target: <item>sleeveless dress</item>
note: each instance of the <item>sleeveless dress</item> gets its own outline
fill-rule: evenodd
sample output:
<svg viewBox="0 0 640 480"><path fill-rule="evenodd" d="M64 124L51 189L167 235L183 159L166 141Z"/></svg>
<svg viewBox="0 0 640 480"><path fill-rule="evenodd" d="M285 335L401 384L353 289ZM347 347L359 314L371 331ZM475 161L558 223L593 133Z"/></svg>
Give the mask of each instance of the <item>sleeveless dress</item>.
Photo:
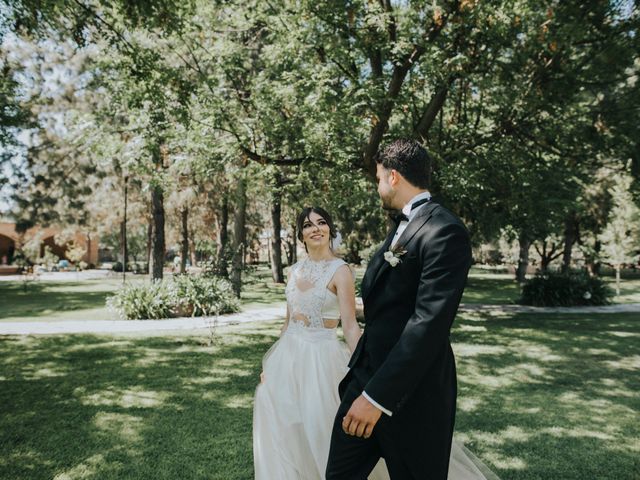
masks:
<svg viewBox="0 0 640 480"><path fill-rule="evenodd" d="M285 291L289 314L288 327L263 357L264 382L257 387L254 400L253 435L254 471L256 480L324 480L334 418L340 402L338 384L348 371L349 352L347 346L337 338L337 324L340 316L337 296L327 288L337 270L346 263L340 259L313 261L308 258L293 265ZM482 480L494 477L489 474L485 477L459 444L453 443L449 478L455 480ZM368 480L388 480L389 476L382 458Z"/></svg>

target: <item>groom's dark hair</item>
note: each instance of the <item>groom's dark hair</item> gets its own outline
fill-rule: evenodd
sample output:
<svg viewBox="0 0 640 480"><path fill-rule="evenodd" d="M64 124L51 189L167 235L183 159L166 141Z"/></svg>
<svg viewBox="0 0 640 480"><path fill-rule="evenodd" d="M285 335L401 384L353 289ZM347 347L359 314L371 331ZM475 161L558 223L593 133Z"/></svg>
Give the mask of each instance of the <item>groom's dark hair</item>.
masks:
<svg viewBox="0 0 640 480"><path fill-rule="evenodd" d="M400 139L393 142L377 153L375 157L376 162L388 170L392 169L397 171L410 183L416 187L425 189L429 189L429 174L431 163L431 159L425 149L416 141L408 139Z"/></svg>

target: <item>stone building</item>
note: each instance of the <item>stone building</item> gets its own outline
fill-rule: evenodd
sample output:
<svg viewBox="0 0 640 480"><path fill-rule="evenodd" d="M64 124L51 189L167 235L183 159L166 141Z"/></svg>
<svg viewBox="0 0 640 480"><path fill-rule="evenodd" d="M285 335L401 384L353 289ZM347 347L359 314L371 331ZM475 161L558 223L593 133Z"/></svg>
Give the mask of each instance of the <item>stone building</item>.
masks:
<svg viewBox="0 0 640 480"><path fill-rule="evenodd" d="M41 238L40 243L40 255L44 255L44 250L46 246L50 247L53 253L62 259L66 258L66 252L70 242L60 245L56 242L55 237L63 231L58 227L34 227L28 230L23 234L17 233L15 229L15 223L7 222L0 222L0 265L11 265L15 255L20 245L37 235ZM98 236L78 231L72 235L72 242L82 247L87 251L82 260L88 264L97 264L98 260Z"/></svg>

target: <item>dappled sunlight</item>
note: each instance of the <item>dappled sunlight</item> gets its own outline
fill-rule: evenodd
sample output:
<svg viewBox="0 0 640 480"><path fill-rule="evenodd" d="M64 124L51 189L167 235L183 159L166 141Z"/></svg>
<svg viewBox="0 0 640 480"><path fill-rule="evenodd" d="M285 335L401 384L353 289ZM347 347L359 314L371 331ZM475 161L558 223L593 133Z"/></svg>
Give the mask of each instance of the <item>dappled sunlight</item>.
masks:
<svg viewBox="0 0 640 480"><path fill-rule="evenodd" d="M636 372L640 369L640 355L633 355L633 356L621 358L617 360L608 360L604 362L607 366L613 369L618 370L622 370Z"/></svg>
<svg viewBox="0 0 640 480"><path fill-rule="evenodd" d="M154 349L148 349L141 352L140 353L141 356L130 361L126 364L135 367L153 367L153 366L168 360L165 352Z"/></svg>
<svg viewBox="0 0 640 480"><path fill-rule="evenodd" d="M516 381L515 379L504 376L489 375L479 366L475 364L471 365L467 365L466 368L460 370L458 374L458 381L470 385L477 385L489 388L502 388L512 386Z"/></svg>
<svg viewBox="0 0 640 480"><path fill-rule="evenodd" d="M54 480L76 480L92 478L97 474L99 469L105 462L105 460L102 454L96 454L89 457L82 462L68 470L62 473L57 474L54 478Z"/></svg>
<svg viewBox="0 0 640 480"><path fill-rule="evenodd" d="M497 375L501 377L509 376L511 380L522 383L547 383L547 375L548 369L543 368L538 365L531 363L520 363L517 364L501 368L496 371Z"/></svg>
<svg viewBox="0 0 640 480"><path fill-rule="evenodd" d="M22 372L23 378L31 380L37 380L45 378L61 377L68 374L64 370L52 363L50 363L49 366L45 366L42 368L35 369L31 368L25 368Z"/></svg>
<svg viewBox="0 0 640 480"><path fill-rule="evenodd" d="M506 443L523 442L527 442L532 438L533 434L524 430L523 428L511 425L504 429L496 432L490 432L474 431L468 432L469 438L475 441L480 441L484 444L494 446L494 447L502 445Z"/></svg>
<svg viewBox="0 0 640 480"><path fill-rule="evenodd" d="M616 356L616 353L611 350L612 349L594 348L591 348L584 350L584 352L590 355L595 356Z"/></svg>
<svg viewBox="0 0 640 480"><path fill-rule="evenodd" d="M487 328L483 326L466 325L462 325L458 327L458 330L462 332L486 332Z"/></svg>
<svg viewBox="0 0 640 480"><path fill-rule="evenodd" d="M459 394L457 401L457 409L463 411L468 412L472 412L478 409L482 404L481 400L473 397L464 397Z"/></svg>
<svg viewBox="0 0 640 480"><path fill-rule="evenodd" d="M118 438L120 442L133 443L137 443L143 441L140 430L143 425L143 420L139 417L132 415L122 413L108 412L98 412L93 419L93 424L100 430Z"/></svg>
<svg viewBox="0 0 640 480"><path fill-rule="evenodd" d="M0 417L0 440L5 441L0 459L0 476L10 468L20 468L20 475L5 478L35 478L38 471L43 478L154 478L165 467L162 478L204 478L200 472L216 472L216 466L239 465L237 474L228 478L251 478L251 416L262 356L278 337L279 321L219 327L214 344L207 345L208 336L174 332L170 335L108 336L78 335L3 339L0 343L0 356L14 359L1 373L0 395L9 414ZM475 312L465 312L456 322L451 336L457 361L459 385L455 435L505 480L566 478L556 472L575 472L574 478L592 478L593 465L617 473L632 464L640 452L637 419L636 337L610 335L606 332L638 331L631 314L566 320L563 316L513 314L498 318Z"/></svg>
<svg viewBox="0 0 640 480"><path fill-rule="evenodd" d="M86 344L88 343L80 343L75 345L71 345L66 348L66 351L70 353L83 352L89 352L101 349L124 348L130 348L133 346L133 342L129 340L117 339L119 340L113 339L115 340Z"/></svg>
<svg viewBox="0 0 640 480"><path fill-rule="evenodd" d="M510 349L519 356L542 362L557 362L565 360L567 358L556 354L553 349L546 345L536 344L518 339L509 342Z"/></svg>
<svg viewBox="0 0 640 480"><path fill-rule="evenodd" d="M640 337L640 333L629 332L623 331L608 331L607 334L614 336L623 338L627 338Z"/></svg>
<svg viewBox="0 0 640 480"><path fill-rule="evenodd" d="M462 343L456 342L453 346L455 355L459 357L474 357L482 355L498 355L507 353L508 349L503 346Z"/></svg>
<svg viewBox="0 0 640 480"><path fill-rule="evenodd" d="M503 470L525 470L527 466L526 462L522 459L518 457L510 457L499 453L495 451L491 451L486 454L483 459L496 467Z"/></svg>
<svg viewBox="0 0 640 480"><path fill-rule="evenodd" d="M150 390L145 390L141 387L135 387L127 389L119 389L111 387L103 391L90 394L83 393L84 388L80 386L75 392L80 398L80 402L85 405L100 406L118 406L124 408L152 408L161 406L171 394L168 392L161 392Z"/></svg>
<svg viewBox="0 0 640 480"><path fill-rule="evenodd" d="M550 428L541 429L540 432L541 433L556 437L588 438L593 438L601 440L612 440L616 437L612 435L599 430L590 430L580 427L569 428L559 427L548 427Z"/></svg>
<svg viewBox="0 0 640 480"><path fill-rule="evenodd" d="M231 408L235 409L240 408L252 408L253 404L253 396L245 394L246 395L238 395L230 396L229 398L225 399L223 403L227 408Z"/></svg>

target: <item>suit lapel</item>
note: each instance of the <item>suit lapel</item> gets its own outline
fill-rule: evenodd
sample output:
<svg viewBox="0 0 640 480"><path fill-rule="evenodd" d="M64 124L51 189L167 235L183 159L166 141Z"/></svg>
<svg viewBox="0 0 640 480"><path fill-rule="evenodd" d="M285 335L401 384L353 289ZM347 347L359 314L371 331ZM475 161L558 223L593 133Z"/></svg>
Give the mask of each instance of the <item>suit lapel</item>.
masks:
<svg viewBox="0 0 640 480"><path fill-rule="evenodd" d="M376 273L384 262L385 264L383 255L385 251L387 251L395 233L396 229L394 228L389 233L385 241L378 251L374 255L369 263L363 278L361 292L364 300L367 294L372 283L372 279L376 276Z"/></svg>
<svg viewBox="0 0 640 480"><path fill-rule="evenodd" d="M415 235L430 218L437 204L433 202L431 202L420 210L407 226L396 243L396 246L405 247L412 239ZM373 287L386 269L391 268L389 262L384 261L384 253L390 246L393 235L390 235L384 245L376 254L375 259L375 264L373 260L366 272L365 278L368 280L366 294ZM363 280L363 297L365 296L364 279Z"/></svg>

